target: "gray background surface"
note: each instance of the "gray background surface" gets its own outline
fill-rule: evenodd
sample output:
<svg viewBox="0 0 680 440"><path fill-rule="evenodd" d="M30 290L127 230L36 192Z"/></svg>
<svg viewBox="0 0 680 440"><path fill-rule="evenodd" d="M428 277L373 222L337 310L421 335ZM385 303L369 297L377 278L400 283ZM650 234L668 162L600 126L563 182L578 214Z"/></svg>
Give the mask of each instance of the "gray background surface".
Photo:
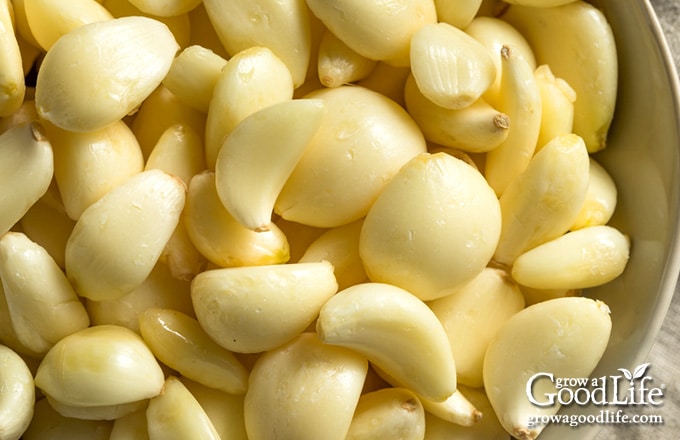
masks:
<svg viewBox="0 0 680 440"><path fill-rule="evenodd" d="M652 365L655 382L666 384L663 407L649 411L628 411L629 414L661 414L664 419L664 424L659 426L647 425L621 425L603 427L596 440L610 440L619 439L630 440L647 439L668 440L680 438L680 295L676 288L676 292L660 333L646 361ZM656 12L677 68L680 69L680 0L650 0Z"/></svg>

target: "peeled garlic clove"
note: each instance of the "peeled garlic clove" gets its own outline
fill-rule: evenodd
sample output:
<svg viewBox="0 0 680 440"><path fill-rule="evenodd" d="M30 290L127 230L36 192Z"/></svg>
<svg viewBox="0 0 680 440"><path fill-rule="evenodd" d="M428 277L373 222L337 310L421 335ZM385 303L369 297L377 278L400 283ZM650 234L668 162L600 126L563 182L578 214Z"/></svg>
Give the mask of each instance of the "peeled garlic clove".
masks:
<svg viewBox="0 0 680 440"><path fill-rule="evenodd" d="M475 426L483 417L483 413L478 410L466 397L458 388L454 393L445 400L441 402L436 402L426 399L421 398L424 409L429 413L449 422L462 426L468 427Z"/></svg>
<svg viewBox="0 0 680 440"><path fill-rule="evenodd" d="M483 97L493 106L498 106L500 103L500 98L501 94L500 87L503 65L502 61L501 50L504 45L512 47L514 51L523 57L529 65L531 70L535 70L537 66L534 54L529 44L521 33L511 25L505 21L495 16L497 15L492 13L489 15L477 15L468 26L464 28L465 32L486 47L493 60L496 67L496 75L493 84L484 92ZM482 7L486 4L492 2L483 2Z"/></svg>
<svg viewBox="0 0 680 440"><path fill-rule="evenodd" d="M548 142L557 136L572 133L573 126L574 104L577 98L576 93L567 82L560 78L555 77L548 65L541 65L536 69L535 74L537 83L541 97L542 105L541 124L536 149L539 150Z"/></svg>
<svg viewBox="0 0 680 440"><path fill-rule="evenodd" d="M155 20L143 17L125 17L86 24L70 32L56 42L47 53L41 65L37 79L35 100L38 114L62 129L79 132L93 131L109 125L122 118L140 105L143 100L158 86L169 69L179 47L174 37L165 25Z"/></svg>
<svg viewBox="0 0 680 440"><path fill-rule="evenodd" d="M3 390L0 394L0 433L3 439L10 440L18 440L27 429L34 414L35 392L35 387L33 383L33 376L25 362L19 355L9 348L0 344L0 390Z"/></svg>
<svg viewBox="0 0 680 440"><path fill-rule="evenodd" d="M307 3L313 14L318 17L331 32L355 51L368 59L387 61L395 65L409 66L409 48L411 39L417 30L427 24L436 23L437 15L433 0L410 0L394 3L372 0L342 0L331 3L321 0L308 0Z"/></svg>
<svg viewBox="0 0 680 440"><path fill-rule="evenodd" d="M388 284L366 283L349 287L333 296L321 309L316 327L320 340L327 344L348 347L362 354L402 386L425 398L436 401L443 401L456 390L456 370L454 360L445 331L433 312L419 299L405 290Z"/></svg>
<svg viewBox="0 0 680 440"><path fill-rule="evenodd" d="M24 345L37 352L44 353L57 342L64 337L89 326L90 321L85 309L61 269L45 250L22 233L8 232L0 238L0 273L11 318L17 337Z"/></svg>
<svg viewBox="0 0 680 440"><path fill-rule="evenodd" d="M163 81L164 85L182 101L193 108L207 114L215 86L220 76L220 72L227 62L223 57L209 49L199 45L191 45L178 54Z"/></svg>
<svg viewBox="0 0 680 440"><path fill-rule="evenodd" d="M183 220L189 237L198 250L213 264L224 267L277 264L288 262L290 254L287 238L281 230L272 223L268 231L256 232L241 225L225 208L218 196L215 180L215 173L206 171L194 176L189 184L186 206L183 215Z"/></svg>
<svg viewBox="0 0 680 440"><path fill-rule="evenodd" d="M404 106L404 99L403 95L405 82L411 72L410 67L398 67L390 65L384 62L377 62L371 74L362 80L358 81L357 85L361 86L387 97L402 106Z"/></svg>
<svg viewBox="0 0 680 440"><path fill-rule="evenodd" d="M159 170L150 170L138 174L110 191L82 213L75 226L66 248L66 273L80 296L95 300L115 299L124 295L143 283L157 262L169 238L177 226L185 199L185 188L180 180Z"/></svg>
<svg viewBox="0 0 680 440"><path fill-rule="evenodd" d="M323 35L319 44L318 64L317 69L319 78L322 84L327 87L335 87L362 79L369 75L375 66L377 61L365 57L354 51L331 32L327 30Z"/></svg>
<svg viewBox="0 0 680 440"><path fill-rule="evenodd" d="M218 154L226 138L242 120L253 113L270 105L292 99L294 91L294 86L290 70L282 60L269 48L256 46L234 54L222 69L213 90L212 97L208 108L205 132L205 153L208 169L214 170Z"/></svg>
<svg viewBox="0 0 680 440"><path fill-rule="evenodd" d="M163 372L153 355L139 336L130 330L119 326L103 325L84 329L63 338L49 350L39 365L35 378L35 384L46 394L67 405L78 406L93 406L116 405L133 402L153 397L160 393L164 380Z"/></svg>
<svg viewBox="0 0 680 440"><path fill-rule="evenodd" d="M447 23L427 24L415 33L411 41L410 52L410 62L413 76L419 89L425 97L439 106L450 109L458 109L466 107L479 99L493 82L496 76L496 67L486 48L479 42L461 30Z"/></svg>
<svg viewBox="0 0 680 440"><path fill-rule="evenodd" d="M487 152L497 147L507 138L511 122L509 117L492 107L482 98L461 109L448 109L437 105L425 97L419 89L412 76L407 79L404 91L405 104L409 113L418 124L427 140L443 146L459 149L468 152Z"/></svg>
<svg viewBox="0 0 680 440"><path fill-rule="evenodd" d="M166 365L186 377L229 393L238 394L245 392L247 385L247 378L248 374L245 368L232 354L215 343L201 327L195 319L180 312L168 309L150 308L140 314L140 332L143 339L157 358Z"/></svg>
<svg viewBox="0 0 680 440"><path fill-rule="evenodd" d="M331 263L334 269L335 277L338 283L338 291L352 285L367 281L367 277L359 253L359 238L363 223L362 219L352 223L328 230L315 239L306 249L299 262L316 262L327 261Z"/></svg>
<svg viewBox="0 0 680 440"><path fill-rule="evenodd" d="M148 400L146 399L138 401L113 405L91 406L81 406L65 404L47 395L46 398L54 409L60 414L65 417L87 420L114 420L126 416L146 407Z"/></svg>
<svg viewBox="0 0 680 440"><path fill-rule="evenodd" d="M425 413L422 404L414 393L404 388L386 388L364 394L359 399L355 413L346 440L368 440L382 438L389 439L418 440L423 438L425 431Z"/></svg>
<svg viewBox="0 0 680 440"><path fill-rule="evenodd" d="M485 268L479 275L447 296L430 302L429 306L441 322L447 333L456 364L458 382L473 387L479 387L483 385L482 373L484 356L488 344L505 321L524 308L525 302L521 291L505 270L493 268Z"/></svg>
<svg viewBox="0 0 680 440"><path fill-rule="evenodd" d="M602 302L582 297L568 297L547 301L530 306L516 314L505 323L489 346L484 361L484 387L499 421L509 434L520 439L535 439L545 425L531 427L527 425L531 416L555 414L559 409L559 404L542 407L535 406L527 397L527 388L530 378L537 373L549 373L558 378L571 377L588 377L599 361L608 343L611 330L611 320L608 307ZM530 390L536 396L555 391L555 386L547 381L538 381Z"/></svg>
<svg viewBox="0 0 680 440"><path fill-rule="evenodd" d="M274 210L285 219L319 227L335 227L357 220L364 216L386 184L408 160L426 149L424 138L417 125L404 109L386 97L362 87L352 86L320 89L305 96L309 99L319 99L325 102L327 112L316 134L281 191Z"/></svg>
<svg viewBox="0 0 680 440"><path fill-rule="evenodd" d="M80 133L63 130L50 124L45 126L54 151L55 178L68 216L76 221L84 210L116 186L144 170L144 161L139 144L130 128L122 121L117 121L107 127L87 133Z"/></svg>
<svg viewBox="0 0 680 440"><path fill-rule="evenodd" d="M34 124L28 123L12 128L0 135L0 187L4 189L0 195L0 235L10 230L34 204L47 192L54 173L53 152L51 145L47 139L41 126Z"/></svg>
<svg viewBox="0 0 680 440"><path fill-rule="evenodd" d="M304 333L287 344L265 353L256 361L250 376L250 385L245 397L244 406L245 425L249 440L256 440L286 438L302 440L316 440L321 438L329 440L344 440L349 430L351 422L365 379L368 366L366 359L352 350L321 343L314 333Z"/></svg>
<svg viewBox="0 0 680 440"><path fill-rule="evenodd" d="M146 411L148 404L148 403L140 409L124 416L122 416L114 420L109 440L148 440L148 434L146 418Z"/></svg>
<svg viewBox="0 0 680 440"><path fill-rule="evenodd" d="M372 281L388 283L404 288L423 300L430 300L444 296L454 288L474 278L489 262L498 242L500 233L501 215L498 199L480 173L465 162L445 153L418 155L407 163L386 186L366 216L360 239L359 249L367 274Z"/></svg>
<svg viewBox="0 0 680 440"><path fill-rule="evenodd" d="M191 438L205 440L220 440L219 435L206 413L190 392L178 378L171 376L165 381L161 393L150 400L146 414L149 440L177 440Z"/></svg>
<svg viewBox="0 0 680 440"><path fill-rule="evenodd" d="M31 32L43 50L47 51L60 37L85 24L114 18L100 3L94 0L78 0L66 2L51 0L25 0L25 13Z"/></svg>
<svg viewBox="0 0 680 440"><path fill-rule="evenodd" d="M584 202L588 188L589 172L589 156L583 139L573 133L556 137L543 147L531 160L526 170L511 183L500 198L503 224L500 239L494 255L495 260L504 264L511 264L521 253L564 234L573 223Z"/></svg>
<svg viewBox="0 0 680 440"><path fill-rule="evenodd" d="M0 6L0 25L4 31L0 35L0 91L0 117L5 117L10 115L20 108L26 94L26 90L22 60L22 54L14 30L14 5L10 2L3 2Z"/></svg>
<svg viewBox="0 0 680 440"><path fill-rule="evenodd" d="M169 17L175 16L187 13L197 7L201 2L201 0L131 0L130 3L144 12L150 14L162 17L164 16Z"/></svg>
<svg viewBox="0 0 680 440"><path fill-rule="evenodd" d="M303 84L307 73L311 49L311 35L309 10L303 0L255 0L248 2L224 2L220 0L204 0L203 4L217 34L228 53L233 56L243 50L256 46L267 47L283 61L290 71L295 87Z"/></svg>
<svg viewBox="0 0 680 440"><path fill-rule="evenodd" d="M510 117L511 124L508 135L504 142L488 153L486 158L485 177L498 196L526 169L535 151L540 128L542 105L540 91L531 66L522 55L511 46L502 46L501 51L501 68L500 97L497 109Z"/></svg>
<svg viewBox="0 0 680 440"><path fill-rule="evenodd" d="M196 399L207 414L216 430L219 434L221 439L247 439L247 435L245 430L244 411L244 395L229 394L211 387L190 380L182 376L180 380Z"/></svg>
<svg viewBox="0 0 680 440"><path fill-rule="evenodd" d="M44 398L37 401L34 410L34 416L28 428L22 438L25 440L43 440L55 438L67 438L71 440L109 440L113 422L108 420L87 420L68 417L63 416L54 410L47 399Z"/></svg>
<svg viewBox="0 0 680 440"><path fill-rule="evenodd" d="M314 99L295 99L271 105L252 114L239 123L226 139L218 154L215 169L217 193L222 203L235 219L244 226L258 232L265 231L270 228L272 214L276 200L283 186L304 153L310 141L319 128L326 113L325 101Z"/></svg>
<svg viewBox="0 0 680 440"><path fill-rule="evenodd" d="M467 27L474 18L479 10L483 0L435 0L435 4L437 12L437 16L439 21L447 23L460 29Z"/></svg>
<svg viewBox="0 0 680 440"><path fill-rule="evenodd" d="M512 276L520 284L539 289L579 289L592 287L604 284L618 277L625 269L629 258L630 242L626 236L614 227L602 225L588 227L570 232L534 248L519 256L513 264Z"/></svg>
<svg viewBox="0 0 680 440"><path fill-rule="evenodd" d="M207 333L220 345L233 352L256 353L275 348L291 340L303 332L315 319L324 303L337 292L337 285L331 264L325 261L316 263L303 263L280 265L227 268L201 272L192 282L192 299L197 318Z"/></svg>
<svg viewBox="0 0 680 440"><path fill-rule="evenodd" d="M572 230L579 229L590 226L603 225L607 224L611 218L617 205L617 198L618 192L616 184L611 176L604 167L591 157L589 169L589 184L584 203L573 224L570 229Z"/></svg>

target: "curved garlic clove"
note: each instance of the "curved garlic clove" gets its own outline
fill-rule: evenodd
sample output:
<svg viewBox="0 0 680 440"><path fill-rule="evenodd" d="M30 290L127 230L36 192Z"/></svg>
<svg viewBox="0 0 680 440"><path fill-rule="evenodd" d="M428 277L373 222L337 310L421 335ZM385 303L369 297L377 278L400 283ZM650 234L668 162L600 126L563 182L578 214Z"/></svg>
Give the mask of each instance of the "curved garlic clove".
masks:
<svg viewBox="0 0 680 440"><path fill-rule="evenodd" d="M14 29L14 6L12 2L3 2L0 6L0 25L4 31L0 35L0 91L0 117L5 117L10 115L20 108L26 95L26 87L24 77L24 71L22 61L22 55Z"/></svg>
<svg viewBox="0 0 680 440"><path fill-rule="evenodd" d="M169 238L177 226L185 201L185 187L180 180L159 170L150 170L138 174L110 191L84 211L79 218L67 243L66 252L66 273L80 296L95 300L114 299L124 295L143 283L157 262Z"/></svg>
<svg viewBox="0 0 680 440"><path fill-rule="evenodd" d="M233 56L243 50L256 46L267 47L283 61L290 71L295 87L303 84L307 73L311 49L311 34L309 12L304 0L259 0L247 2L224 2L220 0L204 0L203 4L224 47Z"/></svg>
<svg viewBox="0 0 680 440"><path fill-rule="evenodd" d="M39 365L35 378L36 386L54 399L67 405L91 407L122 404L139 401L153 397L160 393L164 380L163 372L153 355L139 336L130 330L119 326L104 325L90 327L67 336L55 344L47 353Z"/></svg>
<svg viewBox="0 0 680 440"><path fill-rule="evenodd" d="M24 0L27 21L33 36L44 51L48 51L60 37L85 24L112 19L113 17L100 3L94 0L78 0L65 3L53 0Z"/></svg>
<svg viewBox="0 0 680 440"><path fill-rule="evenodd" d="M500 200L502 215L502 231L494 256L495 260L503 264L511 264L521 253L564 234L573 223L585 200L589 182L589 156L583 139L573 133L556 137L547 144L531 159L527 169L508 185Z"/></svg>
<svg viewBox="0 0 680 440"><path fill-rule="evenodd" d="M43 398L36 402L34 410L34 417L23 436L23 440L46 440L56 438L67 438L71 440L109 440L113 422L108 420L87 420L68 417L63 416L54 410L46 398Z"/></svg>
<svg viewBox="0 0 680 440"><path fill-rule="evenodd" d="M394 284L407 290L423 300L430 300L444 296L453 289L475 277L489 262L498 242L501 223L501 213L497 198L480 173L465 162L445 153L419 155L407 163L387 185L371 208L364 221L359 248L366 272L372 281Z"/></svg>
<svg viewBox="0 0 680 440"><path fill-rule="evenodd" d="M418 88L425 97L437 105L449 109L460 109L468 106L479 99L492 84L496 76L496 67L491 56L483 45L465 32L447 23L441 23L424 25L412 36L410 48L410 62L412 73Z"/></svg>
<svg viewBox="0 0 680 440"><path fill-rule="evenodd" d="M140 332L143 339L157 358L166 365L186 377L229 393L238 394L244 393L247 387L247 381L248 373L244 366L230 353L212 340L195 319L180 312L168 309L150 308L140 314Z"/></svg>
<svg viewBox="0 0 680 440"><path fill-rule="evenodd" d="M379 390L362 394L358 402L346 440L368 440L382 438L388 439L417 440L422 439L425 433L425 412L422 405L417 396L407 389L403 388L386 388Z"/></svg>
<svg viewBox="0 0 680 440"><path fill-rule="evenodd" d="M89 406L67 405L47 395L46 398L54 409L60 414L65 417L74 418L85 420L115 420L128 415L145 408L148 403L148 399L132 402L113 405Z"/></svg>
<svg viewBox="0 0 680 440"><path fill-rule="evenodd" d="M245 425L249 440L287 438L303 440L316 440L322 438L329 440L344 440L348 432L366 375L368 364L365 358L351 350L321 343L314 333L304 333L288 344L264 353L256 362L250 375L250 385L245 397L244 406Z"/></svg>
<svg viewBox="0 0 680 440"><path fill-rule="evenodd" d="M90 320L84 307L61 269L44 248L29 239L25 234L17 232L8 232L0 238L0 274L13 327L20 342L35 352L46 353L53 345L64 337L89 326Z"/></svg>
<svg viewBox="0 0 680 440"><path fill-rule="evenodd" d="M150 440L177 440L191 438L205 440L220 440L219 435L206 413L195 398L179 379L171 376L165 381L161 393L150 400L146 413L148 434Z"/></svg>
<svg viewBox="0 0 680 440"><path fill-rule="evenodd" d="M443 401L456 390L456 368L446 333L436 316L421 300L405 290L388 284L366 283L349 287L329 299L321 310L316 326L319 339L327 344L347 347L360 353L404 387L425 398L435 401Z"/></svg>
<svg viewBox="0 0 680 440"><path fill-rule="evenodd" d="M512 277L520 284L539 289L582 289L602 285L618 277L625 269L629 258L630 248L630 239L614 227L603 225L587 227L567 233L532 249L519 256L513 264Z"/></svg>
<svg viewBox="0 0 680 440"><path fill-rule="evenodd" d="M541 98L541 123L537 142L536 151L538 151L551 140L557 136L572 133L573 129L574 103L577 99L576 92L571 88L567 82L560 78L555 77L548 65L541 65L535 70L535 75Z"/></svg>
<svg viewBox="0 0 680 440"><path fill-rule="evenodd" d="M320 126L326 113L326 106L324 101L316 99L295 99L271 105L250 115L240 122L228 136L219 151L215 166L215 176L218 195L222 203L232 216L244 226L258 232L267 231L270 227L272 214L277 197Z"/></svg>
<svg viewBox="0 0 680 440"><path fill-rule="evenodd" d="M125 17L86 24L66 34L53 45L44 58L37 79L35 101L39 115L59 127L71 131L84 132L97 130L116 122L135 109L159 84L169 69L179 47L174 37L167 27L158 21L143 17Z"/></svg>
<svg viewBox="0 0 680 440"><path fill-rule="evenodd" d="M195 109L207 114L215 86L220 76L222 68L226 65L227 60L211 50L195 43L181 51L175 59L163 81L164 85L183 102Z"/></svg>
<svg viewBox="0 0 680 440"><path fill-rule="evenodd" d="M372 0L342 0L331 3L321 0L308 0L307 3L313 14L319 18L329 30L355 51L369 59L385 61L395 65L409 66L409 49L411 38L418 29L427 24L436 23L437 15L433 0L411 0L394 3Z"/></svg>
<svg viewBox="0 0 680 440"><path fill-rule="evenodd" d="M510 45L501 47L501 67L500 97L497 109L510 117L511 125L506 140L487 154L485 170L485 177L498 196L525 170L534 154L539 133L541 120L542 103L539 88L534 75L534 71L524 57Z"/></svg>
<svg viewBox="0 0 680 440"><path fill-rule="evenodd" d="M177 123L167 128L161 135L146 161L144 170L159 169L180 179L187 187L192 177L205 169L205 164L202 138L189 124Z"/></svg>
<svg viewBox="0 0 680 440"><path fill-rule="evenodd" d="M53 156L53 150L41 126L34 123L28 123L9 129L0 136L0 186L3 190L0 196L0 235L10 230L30 208L34 204L47 192L54 173Z"/></svg>
<svg viewBox="0 0 680 440"><path fill-rule="evenodd" d="M449 422L454 423L461 426L470 427L474 426L483 419L483 413L478 410L466 397L459 388L445 400L441 402L436 402L421 398L424 409L429 413Z"/></svg>
<svg viewBox="0 0 680 440"><path fill-rule="evenodd" d="M218 196L214 172L205 171L193 177L189 184L186 205L182 217L187 233L199 252L214 264L221 267L264 265L286 263L290 258L289 246L286 235L273 223L268 231L256 232L241 225L225 208Z"/></svg>
<svg viewBox="0 0 680 440"><path fill-rule="evenodd" d="M505 141L508 135L511 122L509 117L494 108L481 98L462 109L447 109L435 104L424 96L418 88L413 77L409 75L404 90L404 97L407 110L418 124L427 140L443 146L460 149L461 151L483 153L492 150Z"/></svg>
<svg viewBox="0 0 680 440"><path fill-rule="evenodd" d="M280 58L269 48L256 46L234 54L222 69L214 88L207 114L205 133L205 153L208 170L214 170L218 154L226 138L243 119L259 110L274 104L287 101L293 98L294 88L290 70Z"/></svg>
<svg viewBox="0 0 680 440"><path fill-rule="evenodd" d="M607 224L611 218L617 205L617 201L618 191L616 183L606 169L595 159L591 157L589 169L589 184L584 203L570 229L575 230L590 226L603 225Z"/></svg>
<svg viewBox="0 0 680 440"><path fill-rule="evenodd" d="M180 380L196 399L207 414L216 430L219 434L221 439L247 439L244 417L244 395L229 394L211 387L206 386L181 376Z"/></svg>
<svg viewBox="0 0 680 440"><path fill-rule="evenodd" d="M502 425L511 435L524 440L536 438L545 425L528 426L530 416L555 414L559 408L559 404L542 407L533 404L527 396L527 387L531 377L538 373L548 373L558 377L588 377L596 366L604 352L609 340L612 325L608 307L602 302L582 297L567 297L542 302L526 308L509 319L503 326L489 346L484 361L484 387L494 410ZM547 381L539 381L531 390L536 396L555 391L555 386Z"/></svg>
<svg viewBox="0 0 680 440"><path fill-rule="evenodd" d="M371 205L387 183L408 160L426 150L425 140L417 125L404 109L386 97L362 87L354 86L321 89L305 96L310 99L320 99L326 103L327 113L320 127L280 193L274 210L285 219L319 227L335 227L355 221L366 215Z"/></svg>
<svg viewBox="0 0 680 440"><path fill-rule="evenodd" d="M326 30L321 37L319 44L317 67L318 76L322 85L326 87L336 87L366 78L372 71L376 65L376 61L365 57L359 54L349 47L330 31Z"/></svg>
<svg viewBox="0 0 680 440"><path fill-rule="evenodd" d="M456 364L458 382L471 387L480 387L484 384L482 375L484 356L489 343L506 320L524 308L525 302L521 291L505 270L493 268L485 268L479 275L447 296L434 300L428 304L446 330Z"/></svg>
<svg viewBox="0 0 680 440"><path fill-rule="evenodd" d="M33 383L33 375L23 359L10 348L0 344L0 389L3 393L0 393L0 434L4 440L18 440L27 429L32 419L34 413L35 393L35 387Z"/></svg>
<svg viewBox="0 0 680 440"><path fill-rule="evenodd" d="M112 189L144 170L144 160L138 141L129 127L122 121L118 121L104 128L86 133L81 133L64 130L47 123L45 128L54 150L54 174L66 212L71 219L78 220L83 211Z"/></svg>
<svg viewBox="0 0 680 440"><path fill-rule="evenodd" d="M332 264L325 261L316 263L304 263L264 266L240 267L210 270L197 275L192 282L191 293L197 319L205 331L220 345L231 351L243 353L257 353L278 347L301 334L315 319L324 303L338 291Z"/></svg>

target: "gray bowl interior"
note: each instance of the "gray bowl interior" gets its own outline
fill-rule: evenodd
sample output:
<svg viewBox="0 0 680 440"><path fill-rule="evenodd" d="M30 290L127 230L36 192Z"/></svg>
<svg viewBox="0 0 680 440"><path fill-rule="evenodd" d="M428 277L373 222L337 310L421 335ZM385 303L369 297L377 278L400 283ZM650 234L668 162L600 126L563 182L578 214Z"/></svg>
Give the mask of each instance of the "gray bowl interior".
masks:
<svg viewBox="0 0 680 440"><path fill-rule="evenodd" d="M613 0L595 0L590 1L605 13L614 31L618 49L620 80L615 119L610 131L608 148L595 156L609 171L617 183L619 194L617 209L611 223L631 237L631 256L626 270L619 278L605 286L585 291L585 295L605 301L610 306L613 325L609 346L592 377L619 375L618 368L631 369L644 362L660 329L674 293L680 268L679 224L680 162L680 92L677 74L660 26L650 3L646 0L627 1ZM585 439L594 437L599 429L598 425L582 425L577 429L564 425L551 425L539 436L542 440L573 438ZM593 405L586 407L574 406L562 409L563 414L598 414L602 408Z"/></svg>

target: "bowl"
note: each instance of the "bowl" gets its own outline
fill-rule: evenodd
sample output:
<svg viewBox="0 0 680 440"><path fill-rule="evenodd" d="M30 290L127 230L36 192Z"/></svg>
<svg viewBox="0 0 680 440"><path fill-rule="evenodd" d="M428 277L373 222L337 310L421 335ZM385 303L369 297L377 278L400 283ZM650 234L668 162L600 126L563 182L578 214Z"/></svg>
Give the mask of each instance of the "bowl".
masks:
<svg viewBox="0 0 680 440"><path fill-rule="evenodd" d="M606 285L585 291L584 295L605 301L609 305L613 324L609 345L591 377L620 376L622 368L631 371L644 363L659 332L674 294L680 268L679 240L680 138L680 88L677 72L658 19L650 2L646 0L628 2L625 7L616 0L592 0L592 4L600 8L607 17L616 38L619 63L619 85L615 117L609 133L609 147L595 156L608 170L617 184L619 192L618 206L611 223L631 236L631 256L625 272L617 279ZM566 424L547 426L540 436L542 440L572 438L593 439L602 425L582 425L576 432ZM562 414L597 415L602 407L591 405L587 407L574 406L563 409Z"/></svg>

